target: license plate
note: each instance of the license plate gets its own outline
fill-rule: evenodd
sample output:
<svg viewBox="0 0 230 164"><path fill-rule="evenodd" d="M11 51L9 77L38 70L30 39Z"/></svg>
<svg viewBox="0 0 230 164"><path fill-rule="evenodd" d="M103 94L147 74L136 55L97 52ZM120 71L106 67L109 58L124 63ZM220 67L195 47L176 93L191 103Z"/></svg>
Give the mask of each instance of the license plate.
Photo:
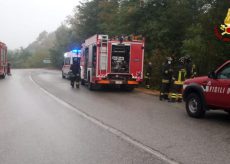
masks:
<svg viewBox="0 0 230 164"><path fill-rule="evenodd" d="M115 84L122 84L124 82L120 81L115 81Z"/></svg>

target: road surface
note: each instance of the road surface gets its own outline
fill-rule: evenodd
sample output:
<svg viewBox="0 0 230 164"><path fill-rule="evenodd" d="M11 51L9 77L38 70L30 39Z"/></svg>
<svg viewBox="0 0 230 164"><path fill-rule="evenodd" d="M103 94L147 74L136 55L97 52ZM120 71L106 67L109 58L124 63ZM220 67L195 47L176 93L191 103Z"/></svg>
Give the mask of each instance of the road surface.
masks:
<svg viewBox="0 0 230 164"><path fill-rule="evenodd" d="M228 115L223 112L209 112L205 119L195 119L189 118L185 112L183 104L160 102L157 97L152 96L136 91L132 93L112 90L90 91L83 87L79 89L72 89L67 80L61 78L61 72L59 71L36 69L38 70L13 70L13 76L0 81L0 163L7 164L48 164L52 163L59 164L74 164L78 163L83 164L144 164L173 163L200 164L226 164L230 163L230 120Z"/></svg>

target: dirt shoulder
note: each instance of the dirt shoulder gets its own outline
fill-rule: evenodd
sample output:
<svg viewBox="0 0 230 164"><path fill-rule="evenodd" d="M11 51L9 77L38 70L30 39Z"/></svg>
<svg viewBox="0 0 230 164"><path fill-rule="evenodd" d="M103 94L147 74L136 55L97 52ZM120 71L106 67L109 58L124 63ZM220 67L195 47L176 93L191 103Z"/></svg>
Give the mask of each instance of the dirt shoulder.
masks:
<svg viewBox="0 0 230 164"><path fill-rule="evenodd" d="M160 95L160 91L156 90L149 89L143 88L139 87L141 88L136 88L135 90L143 93L155 96L159 96Z"/></svg>

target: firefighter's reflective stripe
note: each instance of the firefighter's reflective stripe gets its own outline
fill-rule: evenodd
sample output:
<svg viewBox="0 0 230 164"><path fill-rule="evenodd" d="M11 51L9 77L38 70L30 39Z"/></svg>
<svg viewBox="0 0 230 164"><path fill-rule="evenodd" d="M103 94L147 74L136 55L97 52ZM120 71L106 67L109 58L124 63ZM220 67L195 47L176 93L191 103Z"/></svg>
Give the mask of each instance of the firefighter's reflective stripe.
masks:
<svg viewBox="0 0 230 164"><path fill-rule="evenodd" d="M183 82L181 81L174 81L174 84L179 85L183 85Z"/></svg>
<svg viewBox="0 0 230 164"><path fill-rule="evenodd" d="M181 69L179 72L178 77L178 81L184 81L186 76L186 70L185 69Z"/></svg>
<svg viewBox="0 0 230 164"><path fill-rule="evenodd" d="M175 93L169 93L168 97L169 95L169 99L177 99L177 94Z"/></svg>
<svg viewBox="0 0 230 164"><path fill-rule="evenodd" d="M167 80L163 79L162 82L163 83L169 83L169 80Z"/></svg>
<svg viewBox="0 0 230 164"><path fill-rule="evenodd" d="M175 98L176 99L177 98L177 94L173 93L172 92L171 98Z"/></svg>
<svg viewBox="0 0 230 164"><path fill-rule="evenodd" d="M182 94L178 94L178 99L182 99Z"/></svg>

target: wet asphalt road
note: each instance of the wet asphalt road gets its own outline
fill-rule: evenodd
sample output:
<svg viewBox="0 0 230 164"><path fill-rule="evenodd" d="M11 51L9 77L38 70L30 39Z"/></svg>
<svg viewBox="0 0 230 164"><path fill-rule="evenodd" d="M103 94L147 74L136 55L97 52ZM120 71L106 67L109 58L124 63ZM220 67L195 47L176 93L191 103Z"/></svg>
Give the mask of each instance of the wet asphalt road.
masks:
<svg viewBox="0 0 230 164"><path fill-rule="evenodd" d="M0 164L48 164L52 163L59 164L73 164L78 163L83 164L143 164L167 163L165 159L161 159L159 155L146 151L145 147L148 147L171 161L170 159L179 163L198 164L226 164L230 163L230 118L225 112L209 112L205 119L193 119L188 117L185 112L183 104L170 104L166 102L159 102L158 98L135 91L131 93L111 90L95 91L90 91L83 87L79 89L72 89L69 85L69 81L61 78L61 72L48 70L13 70L13 76L4 80L0 80ZM109 129L110 127L119 131L126 136L129 136L131 141L135 141L145 146L144 148L138 147L135 143L127 141L121 135L112 133ZM82 116L74 110L70 110L69 106L85 113L90 117L106 125L106 127L101 126L90 120Z"/></svg>

